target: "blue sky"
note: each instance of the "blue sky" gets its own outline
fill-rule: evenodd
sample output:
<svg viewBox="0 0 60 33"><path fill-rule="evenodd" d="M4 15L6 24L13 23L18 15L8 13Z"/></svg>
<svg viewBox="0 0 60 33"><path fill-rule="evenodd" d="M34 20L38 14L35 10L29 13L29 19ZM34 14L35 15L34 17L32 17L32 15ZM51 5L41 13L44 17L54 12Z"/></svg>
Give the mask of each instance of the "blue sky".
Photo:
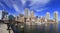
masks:
<svg viewBox="0 0 60 33"><path fill-rule="evenodd" d="M16 15L20 13L24 14L24 9L27 8L30 10L34 10L35 14L35 16L45 16L46 14L46 12L50 12L50 15L52 16L50 16L52 20L54 11L58 11L59 13L59 21L60 19L60 0L0 0L0 10L4 10L3 9L10 13L11 14L16 14Z"/></svg>

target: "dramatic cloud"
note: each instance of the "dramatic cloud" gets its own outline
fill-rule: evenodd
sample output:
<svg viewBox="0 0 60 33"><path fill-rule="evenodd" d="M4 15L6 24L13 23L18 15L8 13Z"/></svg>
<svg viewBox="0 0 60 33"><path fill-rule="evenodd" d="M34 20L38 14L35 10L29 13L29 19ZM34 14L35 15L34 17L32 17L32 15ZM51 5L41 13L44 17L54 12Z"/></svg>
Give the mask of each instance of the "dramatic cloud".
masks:
<svg viewBox="0 0 60 33"><path fill-rule="evenodd" d="M14 9L18 12L19 12L19 9L17 5L15 4L13 4Z"/></svg>
<svg viewBox="0 0 60 33"><path fill-rule="evenodd" d="M47 4L50 0L21 0L22 4L25 5L27 1L30 1L30 6L37 5L43 5Z"/></svg>
<svg viewBox="0 0 60 33"><path fill-rule="evenodd" d="M21 0L22 4L25 5L26 1L27 0Z"/></svg>
<svg viewBox="0 0 60 33"><path fill-rule="evenodd" d="M44 11L46 8L44 8L46 4L47 4L51 1L49 0L30 0L30 2L31 2L29 6L31 6L30 9L35 10L38 12Z"/></svg>
<svg viewBox="0 0 60 33"><path fill-rule="evenodd" d="M24 7L29 7L29 9L36 10L38 12L45 10L43 7L42 9L40 8L46 5L46 4L50 2L50 0L8 0L10 1L7 0L2 1L5 2L8 7L13 8L14 8L16 12L21 13L19 12L23 13L23 14L25 13L21 10L24 10ZM27 3L26 4L26 2L27 2ZM26 5L27 4L29 5ZM21 11L22 11L23 12L21 12Z"/></svg>
<svg viewBox="0 0 60 33"><path fill-rule="evenodd" d="M46 10L48 8L39 8L41 9L36 9L37 12L40 12Z"/></svg>
<svg viewBox="0 0 60 33"><path fill-rule="evenodd" d="M30 6L35 5L35 4L38 5L38 4L43 5L47 4L50 0L30 0L31 2Z"/></svg>

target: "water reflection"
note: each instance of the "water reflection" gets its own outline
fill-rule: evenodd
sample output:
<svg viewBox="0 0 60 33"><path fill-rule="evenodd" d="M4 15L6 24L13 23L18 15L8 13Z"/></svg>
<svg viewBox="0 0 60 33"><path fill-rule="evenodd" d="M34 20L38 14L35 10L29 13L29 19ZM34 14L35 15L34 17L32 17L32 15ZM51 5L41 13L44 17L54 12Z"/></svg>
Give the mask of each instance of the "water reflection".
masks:
<svg viewBox="0 0 60 33"><path fill-rule="evenodd" d="M26 22L26 23L24 23L24 27L25 29L24 29L25 33L58 33L60 31L60 29L57 30L57 26L58 28L60 27L59 24L45 24L45 23L40 23L40 22ZM59 26L59 27L58 27Z"/></svg>

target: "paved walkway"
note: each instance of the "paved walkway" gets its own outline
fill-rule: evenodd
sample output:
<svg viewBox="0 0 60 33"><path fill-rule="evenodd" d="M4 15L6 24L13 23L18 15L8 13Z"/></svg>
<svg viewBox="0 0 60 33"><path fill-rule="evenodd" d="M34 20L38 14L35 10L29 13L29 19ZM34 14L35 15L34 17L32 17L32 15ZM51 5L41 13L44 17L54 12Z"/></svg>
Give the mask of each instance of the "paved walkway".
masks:
<svg viewBox="0 0 60 33"><path fill-rule="evenodd" d="M7 27L6 24L0 24L0 33L9 33L7 29L6 31ZM14 33L12 31L11 29L11 33Z"/></svg>

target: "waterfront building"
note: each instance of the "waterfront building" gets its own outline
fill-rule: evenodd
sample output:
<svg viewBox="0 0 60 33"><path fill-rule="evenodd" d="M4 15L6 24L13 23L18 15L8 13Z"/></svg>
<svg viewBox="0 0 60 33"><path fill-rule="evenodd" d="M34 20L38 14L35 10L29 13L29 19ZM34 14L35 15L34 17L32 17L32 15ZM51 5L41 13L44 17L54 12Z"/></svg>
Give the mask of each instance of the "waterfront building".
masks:
<svg viewBox="0 0 60 33"><path fill-rule="evenodd" d="M2 10L0 10L0 21L2 18Z"/></svg>
<svg viewBox="0 0 60 33"><path fill-rule="evenodd" d="M56 10L54 13L54 18L55 22L58 22L58 12Z"/></svg>
<svg viewBox="0 0 60 33"><path fill-rule="evenodd" d="M31 18L35 17L34 16L34 11L32 9L31 14Z"/></svg>
<svg viewBox="0 0 60 33"><path fill-rule="evenodd" d="M46 14L46 19L49 20L50 20L50 13L48 11Z"/></svg>
<svg viewBox="0 0 60 33"><path fill-rule="evenodd" d="M28 8L25 8L25 18L28 18Z"/></svg>

